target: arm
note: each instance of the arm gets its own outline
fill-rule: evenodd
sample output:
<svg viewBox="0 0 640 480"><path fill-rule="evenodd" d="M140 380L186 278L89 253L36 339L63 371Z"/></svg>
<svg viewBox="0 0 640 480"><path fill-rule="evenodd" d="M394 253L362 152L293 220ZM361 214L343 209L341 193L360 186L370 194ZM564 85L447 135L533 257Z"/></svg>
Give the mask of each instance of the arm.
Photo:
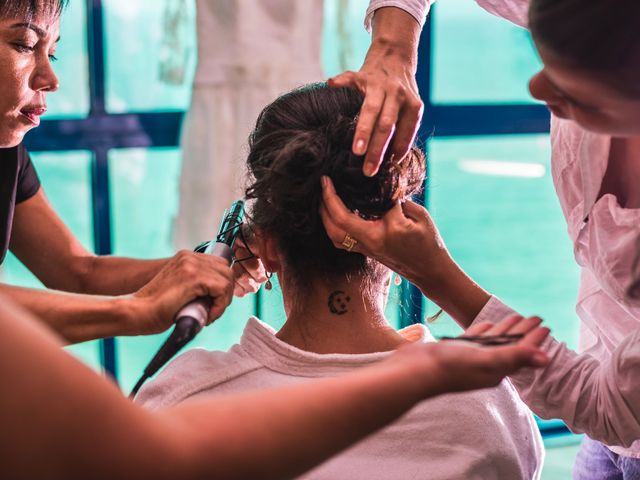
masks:
<svg viewBox="0 0 640 480"><path fill-rule="evenodd" d="M86 250L53 209L41 188L33 197L16 205L10 249L42 282L48 288L69 292L105 295L119 295L133 293L151 280L162 268L169 259L153 260L138 260L114 257L98 257Z"/></svg>
<svg viewBox="0 0 640 480"><path fill-rule="evenodd" d="M542 419L561 418L574 433L586 433L590 437L606 444L628 447L635 441L640 440L640 355L640 331L636 331L623 341L614 351L609 359L604 363L586 354L578 354L550 336L542 346L551 360L545 369L524 371L511 376L511 380L525 403ZM481 311L474 323L487 323L498 324L501 320L514 314L513 310L493 297ZM503 333L494 329L490 334Z"/></svg>
<svg viewBox="0 0 640 480"><path fill-rule="evenodd" d="M634 441L640 439L640 390L638 386L640 375L640 332L636 332L623 342L615 351L609 361L602 363L587 355L578 355L551 337L541 346L551 359L546 368L535 371L524 371L511 377L522 398L533 411L543 418L561 418L572 431L586 433L592 438L610 445L628 446ZM321 212L327 232L334 244L339 247L346 231L358 239L357 250L377 259L418 285L427 297L432 297L465 328L480 323L497 323L508 317L513 316L514 312L484 291L465 274L450 257L426 210L411 202L396 206L381 219L373 222L364 220L346 209L328 181L323 184L323 204ZM488 334L505 333L494 330Z"/></svg>
<svg viewBox="0 0 640 480"><path fill-rule="evenodd" d="M373 0L367 12L367 26L372 25L372 42L361 69L357 72L346 72L329 80L329 86L340 87L348 86L357 89L366 95L356 128L353 146L353 152L358 155L366 155L364 169L365 175L375 175L384 156L390 141L393 136L392 153L398 157L406 155L415 137L423 113L423 104L419 97L415 76L417 65L417 51L422 23L429 6L428 0L396 2L377 1ZM401 3L407 10L395 8Z"/></svg>
<svg viewBox="0 0 640 480"><path fill-rule="evenodd" d="M161 333L172 325L175 313L187 302L199 296L209 295L217 290L228 274L226 262L218 258L184 251L169 259L149 260L95 256L85 249L57 215L41 189L37 194L16 206L10 249L51 290L47 291L9 286L0 284L0 291L42 319L71 343L111 336ZM255 261L234 267L236 294L241 295L256 290L263 276L261 263ZM214 297L214 306L209 317L209 324L223 313L224 307Z"/></svg>
<svg viewBox="0 0 640 480"><path fill-rule="evenodd" d="M533 331L522 345L493 348L474 347L461 342L414 345L404 348L384 362L351 375L282 389L187 402L172 409L150 413L125 400L111 383L102 379L69 355L60 351L58 342L29 315L3 298L0 302L0 383L10 387L0 398L0 435L3 439L0 460L4 471L10 478L135 478L139 479L244 478L290 478L300 474L400 416L420 400L442 393L496 385L504 375L524 366L540 366L539 351L531 346L541 343L545 331Z"/></svg>

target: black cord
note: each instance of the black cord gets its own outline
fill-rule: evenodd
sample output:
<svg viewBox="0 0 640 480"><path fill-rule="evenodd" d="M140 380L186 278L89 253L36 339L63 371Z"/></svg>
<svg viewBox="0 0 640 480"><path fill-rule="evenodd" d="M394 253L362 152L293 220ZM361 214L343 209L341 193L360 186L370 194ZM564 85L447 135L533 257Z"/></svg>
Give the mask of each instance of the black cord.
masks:
<svg viewBox="0 0 640 480"><path fill-rule="evenodd" d="M149 377L145 372L140 378L133 388L129 396L130 399L134 399L134 398L141 387L144 383Z"/></svg>

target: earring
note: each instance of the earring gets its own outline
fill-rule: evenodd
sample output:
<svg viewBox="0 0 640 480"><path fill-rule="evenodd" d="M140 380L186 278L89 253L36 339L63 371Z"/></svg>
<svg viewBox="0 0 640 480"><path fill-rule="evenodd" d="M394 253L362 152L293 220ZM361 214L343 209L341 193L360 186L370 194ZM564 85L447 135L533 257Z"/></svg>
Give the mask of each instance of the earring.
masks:
<svg viewBox="0 0 640 480"><path fill-rule="evenodd" d="M400 286L402 282L402 278L399 274L395 273L394 276L394 283L396 286Z"/></svg>
<svg viewBox="0 0 640 480"><path fill-rule="evenodd" d="M272 290L273 286L271 280L271 278L273 274L272 272L265 272L265 274L267 278L267 280L265 284L265 289L268 291Z"/></svg>

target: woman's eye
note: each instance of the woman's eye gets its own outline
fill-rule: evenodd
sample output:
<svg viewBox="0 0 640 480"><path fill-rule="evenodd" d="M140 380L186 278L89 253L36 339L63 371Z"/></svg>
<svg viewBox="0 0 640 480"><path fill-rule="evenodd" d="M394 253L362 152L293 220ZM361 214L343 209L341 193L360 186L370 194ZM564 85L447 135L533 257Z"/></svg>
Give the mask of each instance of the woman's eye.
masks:
<svg viewBox="0 0 640 480"><path fill-rule="evenodd" d="M26 53L28 52L32 52L36 49L34 47L26 44L19 44L17 43L13 46L20 52Z"/></svg>
<svg viewBox="0 0 640 480"><path fill-rule="evenodd" d="M48 56L50 61L52 62L56 62L58 59L55 55L51 54Z"/></svg>

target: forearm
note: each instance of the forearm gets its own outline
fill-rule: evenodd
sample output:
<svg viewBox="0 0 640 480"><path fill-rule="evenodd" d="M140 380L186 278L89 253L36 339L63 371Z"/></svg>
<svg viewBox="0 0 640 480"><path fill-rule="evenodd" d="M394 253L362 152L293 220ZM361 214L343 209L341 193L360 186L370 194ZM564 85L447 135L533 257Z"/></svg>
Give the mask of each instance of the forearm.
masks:
<svg viewBox="0 0 640 480"><path fill-rule="evenodd" d="M83 283L84 289L78 293L84 293L98 295L123 295L133 293L148 283L166 264L170 260L167 258L163 259L143 260L129 258L108 256L98 256L91 259L91 266L87 271L87 275Z"/></svg>
<svg viewBox="0 0 640 480"><path fill-rule="evenodd" d="M418 265L414 277L408 277L422 292L427 298L435 303L448 314L464 329L470 325L492 296L482 288L467 275L448 254L444 253L446 260L437 263L441 266L431 265Z"/></svg>
<svg viewBox="0 0 640 480"><path fill-rule="evenodd" d="M63 292L52 290L40 290L0 284L0 293L8 297L40 319L69 343L77 343L89 340L114 336L132 334L129 330L130 320L134 313L134 301L127 297L113 297L93 296Z"/></svg>
<svg viewBox="0 0 640 480"><path fill-rule="evenodd" d="M414 74L417 67L417 53L421 27L415 18L400 8L386 7L375 11L372 24L372 43L364 63L370 62L374 59L382 57L395 57Z"/></svg>

